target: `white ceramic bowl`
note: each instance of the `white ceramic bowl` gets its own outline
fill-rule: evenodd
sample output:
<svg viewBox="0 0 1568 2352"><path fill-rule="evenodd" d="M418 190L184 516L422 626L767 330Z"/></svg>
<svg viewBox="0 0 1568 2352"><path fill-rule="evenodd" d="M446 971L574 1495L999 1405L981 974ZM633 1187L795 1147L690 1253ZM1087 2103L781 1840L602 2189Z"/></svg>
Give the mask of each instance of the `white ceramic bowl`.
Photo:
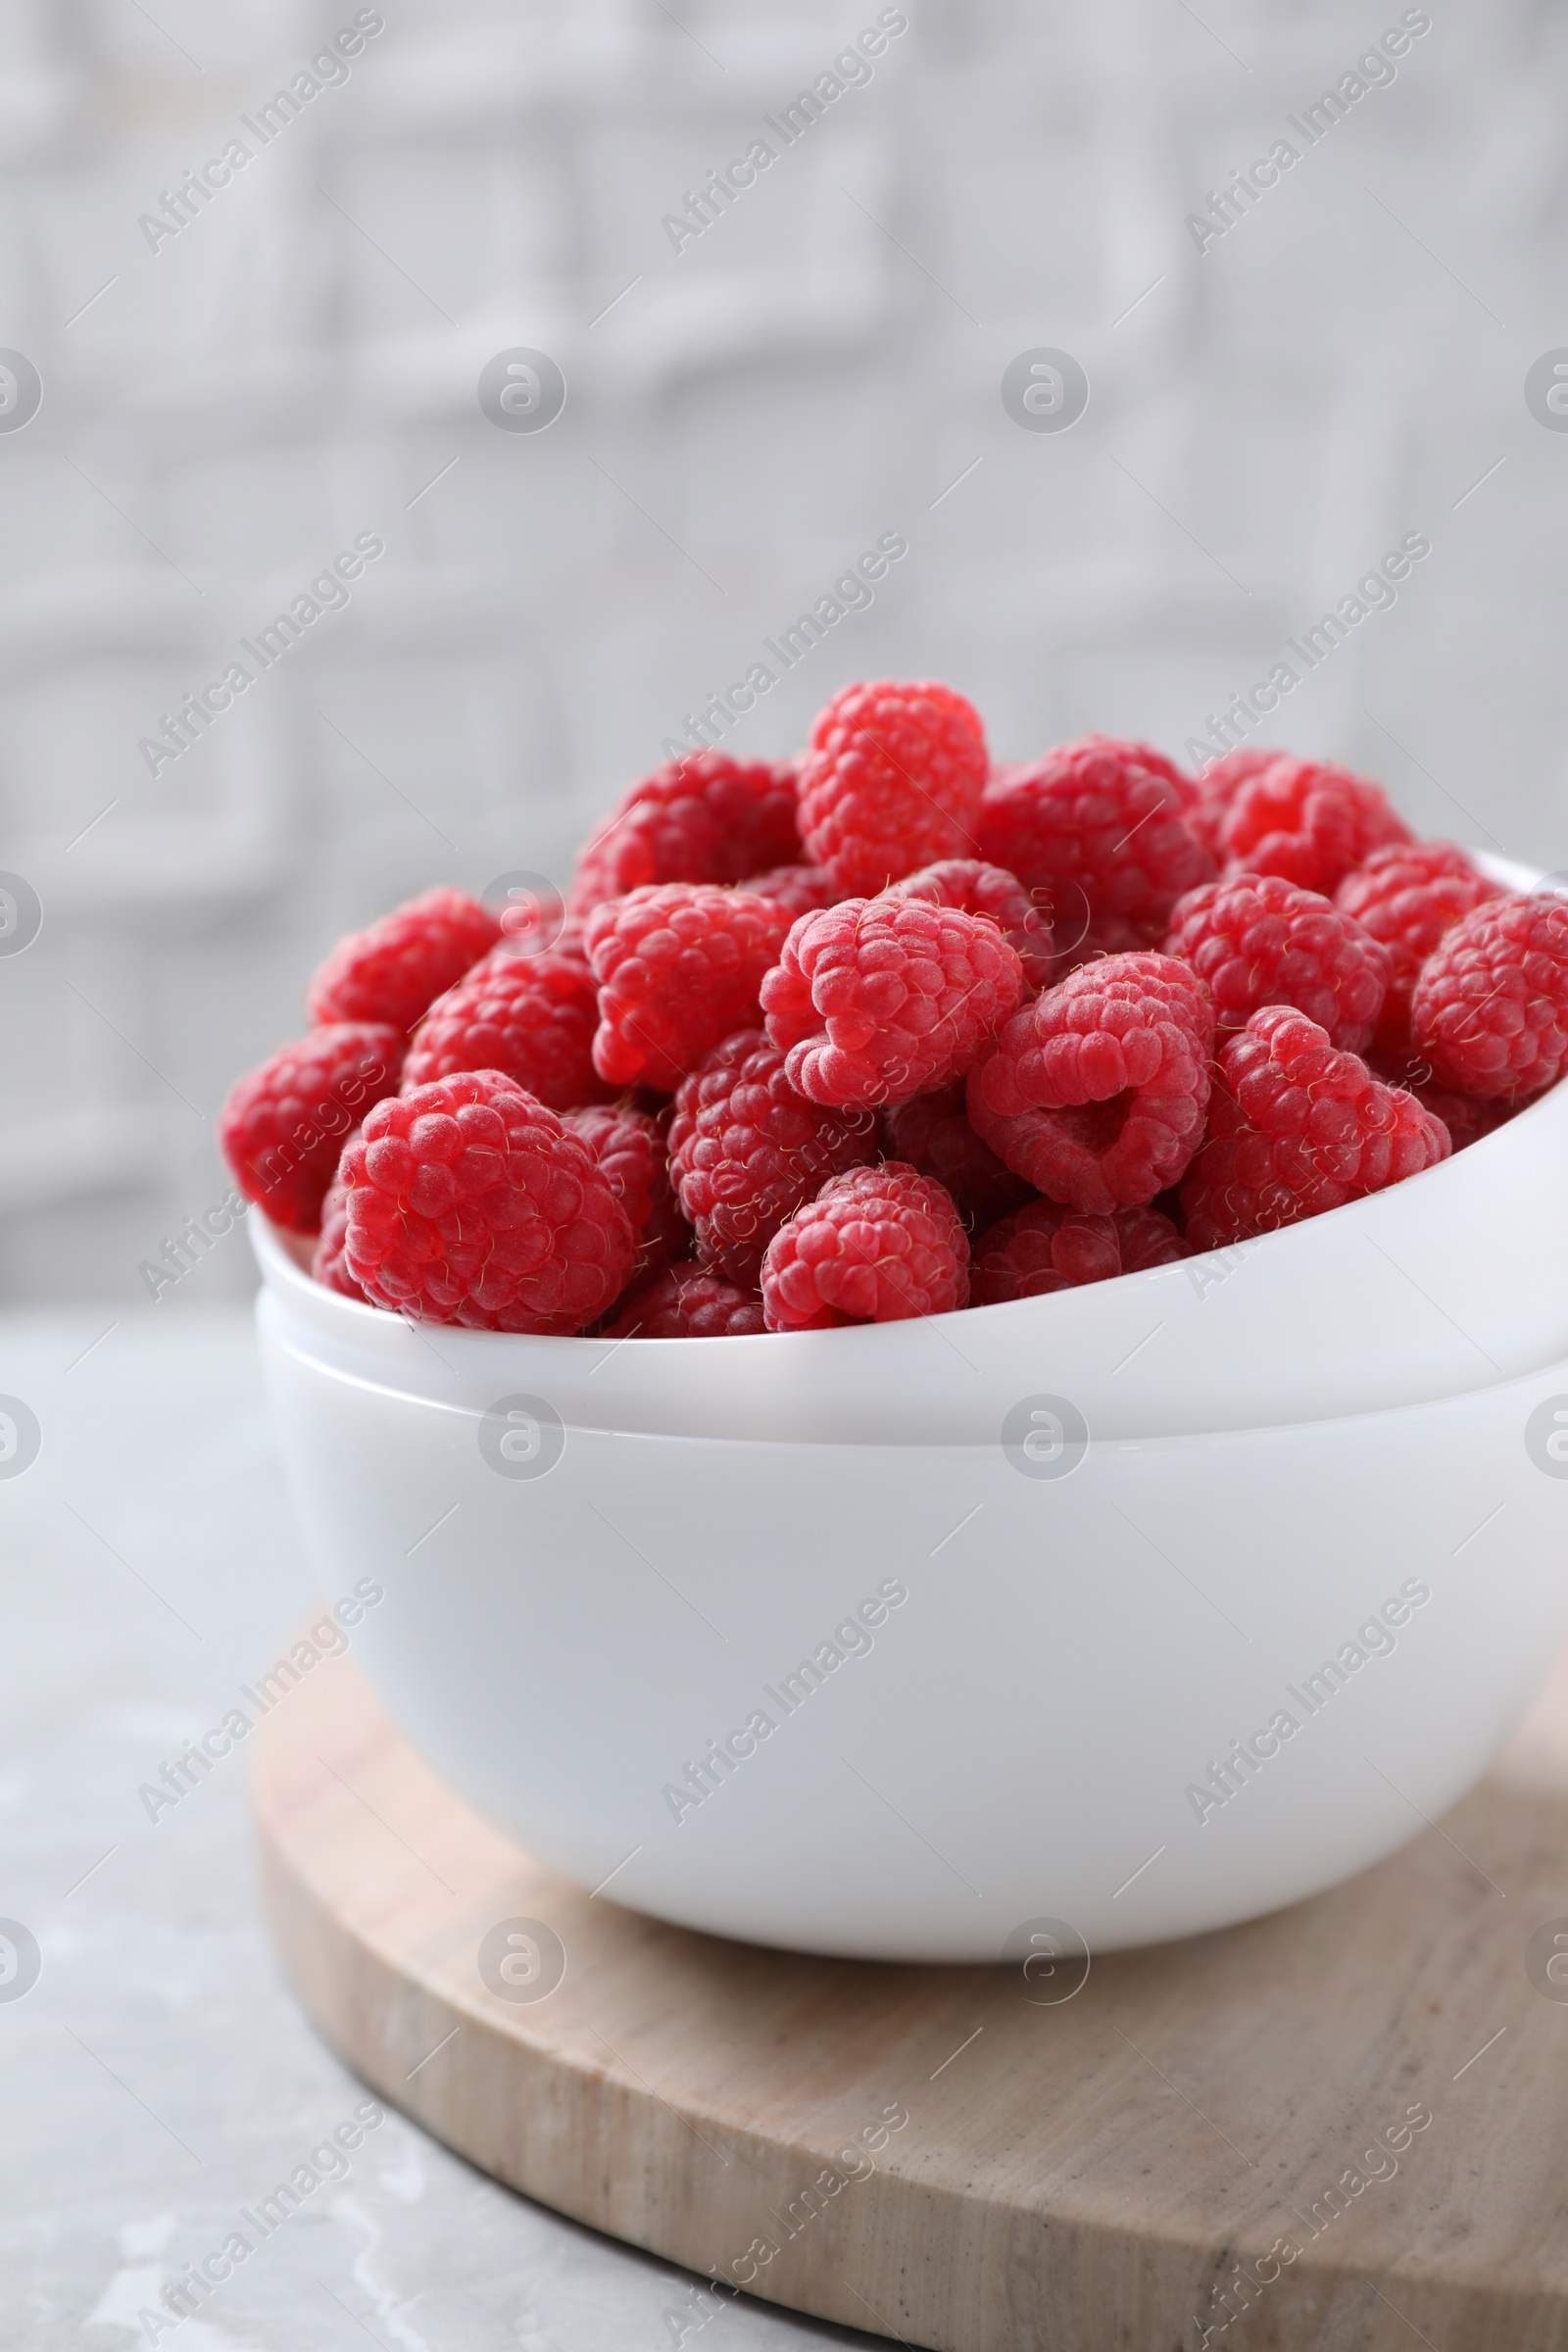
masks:
<svg viewBox="0 0 1568 2352"><path fill-rule="evenodd" d="M1389 1252L1423 1268L1437 1304L1390 1344L1408 1280L1371 1294L1361 1205L1252 1246L1219 1284L1196 1293L1188 1267L923 1324L699 1343L550 1341L409 1326L314 1286L258 1215L263 1348L285 1460L325 1596L371 1576L386 1592L354 1635L360 1661L398 1723L450 1784L540 1858L636 1907L693 1927L777 1945L872 1958L996 1960L1014 1934L1050 1919L1102 1950L1217 1927L1315 1891L1391 1850L1464 1791L1501 1743L1568 1623L1562 1538L1568 1489L1544 1443L1558 1402L1568 1423L1568 1335L1540 1152L1560 1184L1563 1107L1555 1095L1472 1152L1385 1197ZM1180 1343L1159 1373L1136 1371L1175 1316ZM1443 1348L1457 1299L1487 1340ZM1262 1731L1230 1794L1212 1769ZM1102 1325L1148 1342L1118 1369ZM1530 1208L1500 1177L1511 1145Z"/></svg>

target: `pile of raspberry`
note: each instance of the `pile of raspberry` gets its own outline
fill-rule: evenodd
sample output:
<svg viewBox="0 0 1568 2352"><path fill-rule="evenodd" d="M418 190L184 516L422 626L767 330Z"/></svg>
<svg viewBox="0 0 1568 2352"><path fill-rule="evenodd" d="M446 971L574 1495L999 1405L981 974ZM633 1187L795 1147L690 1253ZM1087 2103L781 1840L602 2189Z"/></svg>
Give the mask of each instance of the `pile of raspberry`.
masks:
<svg viewBox="0 0 1568 2352"><path fill-rule="evenodd" d="M238 1082L220 1115L220 1138L237 1185L298 1243L318 1282L372 1309L493 1331L604 1339L733 1337L952 1313L1115 1278L1271 1231L1383 1189L1482 1139L1568 1070L1568 901L1506 891L1450 843L1415 840L1378 784L1339 766L1258 749L1226 757L1193 779L1145 742L1091 735L1027 763L993 764L974 707L945 684L869 681L835 695L793 762L743 761L710 749L649 774L594 831L561 899L516 923L455 887L436 887L338 942L307 985L308 1029Z"/></svg>

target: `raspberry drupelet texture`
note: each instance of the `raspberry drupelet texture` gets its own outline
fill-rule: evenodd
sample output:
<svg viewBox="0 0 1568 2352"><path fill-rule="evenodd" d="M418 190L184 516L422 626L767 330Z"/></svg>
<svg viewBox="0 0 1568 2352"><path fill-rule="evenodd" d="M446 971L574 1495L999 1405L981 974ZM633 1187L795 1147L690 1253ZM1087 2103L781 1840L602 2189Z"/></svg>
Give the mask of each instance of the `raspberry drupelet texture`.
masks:
<svg viewBox="0 0 1568 2352"><path fill-rule="evenodd" d="M468 1069L499 1069L555 1111L609 1100L613 1092L595 1072L592 1052L598 1019L597 994L592 974L579 956L554 949L522 954L504 944L469 971L438 1001L415 1032L404 1068L403 1091Z"/></svg>
<svg viewBox="0 0 1568 2352"><path fill-rule="evenodd" d="M559 893L540 876L528 876L510 884L497 910L503 945L514 954L533 954L555 949L581 956L580 927L574 918L568 918Z"/></svg>
<svg viewBox="0 0 1568 2352"><path fill-rule="evenodd" d="M790 765L735 760L725 752L709 749L668 763L633 784L580 854L568 897L568 910L581 917L598 905L643 887L674 882L735 884L752 874L801 858L795 772Z"/></svg>
<svg viewBox="0 0 1568 2352"><path fill-rule="evenodd" d="M1241 787L1279 759L1291 756L1277 750L1250 746L1225 754L1208 764L1198 777L1195 802L1188 811L1188 822L1221 864L1226 856L1219 831L1225 814Z"/></svg>
<svg viewBox="0 0 1568 2352"><path fill-rule="evenodd" d="M1458 846L1441 840L1391 845L1377 851L1339 885L1335 904L1386 946L1391 957L1391 982L1376 1033L1380 1050L1392 1055L1410 1046L1410 999L1422 965L1448 929L1476 906L1504 895L1502 886L1486 878Z"/></svg>
<svg viewBox="0 0 1568 2352"><path fill-rule="evenodd" d="M345 1255L348 1215L347 1192L340 1180L335 1177L323 1200L320 1214L320 1228L311 1262L311 1274L317 1282L362 1303L368 1303L364 1291L348 1270Z"/></svg>
<svg viewBox="0 0 1568 2352"><path fill-rule="evenodd" d="M990 916L1018 955L1026 990L1037 990L1049 983L1054 944L1050 916L1035 905L1013 874L976 859L957 859L935 862L892 886L891 895L919 900L973 915Z"/></svg>
<svg viewBox="0 0 1568 2352"><path fill-rule="evenodd" d="M1416 1100L1447 1129L1454 1153L1489 1135L1511 1118L1520 1105L1504 1099L1469 1097L1432 1084L1411 1079L1404 1082Z"/></svg>
<svg viewBox="0 0 1568 2352"><path fill-rule="evenodd" d="M593 1049L594 1065L605 1080L617 1088L635 1083L671 1093L711 1047L734 1029L757 1023L760 983L778 958L793 920L786 906L734 889L679 884L641 889L593 910L584 935L599 993L599 1026Z"/></svg>
<svg viewBox="0 0 1568 2352"><path fill-rule="evenodd" d="M750 894L771 900L789 910L792 917L832 905L842 895L824 867L799 863L776 866L762 873L743 878L739 886Z"/></svg>
<svg viewBox="0 0 1568 2352"><path fill-rule="evenodd" d="M279 1226L308 1235L318 1232L323 1199L348 1137L371 1104L397 1090L405 1042L401 1032L384 1023L345 1022L325 1025L280 1048L234 1085L218 1117L219 1142L239 1189Z"/></svg>
<svg viewBox="0 0 1568 2352"><path fill-rule="evenodd" d="M558 1116L499 1071L464 1072L379 1102L345 1152L340 1173L348 1196L347 1265L371 1302L417 1319L453 1322L483 1329L563 1336L580 1331L612 1305L632 1271L636 1244L630 1220L584 1142L566 1131Z"/></svg>
<svg viewBox="0 0 1568 2352"><path fill-rule="evenodd" d="M941 1186L902 1162L891 1161L852 1170L829 1181L815 1200L801 1206L771 1241L763 1260L761 1282L766 1326L769 1331L819 1329L851 1323L908 1319L961 1308L968 1300L968 1243L954 1203Z"/></svg>
<svg viewBox="0 0 1568 2352"><path fill-rule="evenodd" d="M1148 1203L1179 1179L1202 1140L1215 1014L1207 990L1188 964L1162 955L1141 953L1110 956L1084 967L1013 1015L968 1079L967 1112L978 1133L1016 1173L1058 1203L1101 1214Z"/></svg>
<svg viewBox="0 0 1568 2352"><path fill-rule="evenodd" d="M935 859L975 855L979 805L988 765L982 722L968 701L941 683L878 681L845 687L816 718L800 772L800 823L808 858L828 870L841 893L870 895Z"/></svg>
<svg viewBox="0 0 1568 2352"><path fill-rule="evenodd" d="M1061 945L1081 940L1087 923L1106 918L1163 927L1178 897L1214 876L1215 861L1185 820L1193 787L1166 761L1147 765L1147 747L1091 735L1051 752L1038 761L1002 771L986 789L979 831L981 857L1014 874L1030 894L1050 900Z"/></svg>
<svg viewBox="0 0 1568 2352"><path fill-rule="evenodd" d="M937 1179L951 1195L970 1230L988 1227L1033 1197L1026 1180L1012 1172L980 1137L967 1116L963 1079L945 1088L883 1111L881 1118L887 1156L913 1165L919 1173Z"/></svg>
<svg viewBox="0 0 1568 2352"><path fill-rule="evenodd" d="M755 1288L765 1249L780 1226L831 1177L878 1155L873 1113L827 1108L801 1097L786 1075L785 1056L759 1028L736 1032L713 1049L677 1092L669 1136L670 1168L682 1211L696 1233L699 1254L733 1281Z"/></svg>
<svg viewBox="0 0 1568 2352"><path fill-rule="evenodd" d="M1227 870L1273 874L1331 897L1347 874L1382 847L1411 841L1411 834L1379 785L1337 765L1281 756L1239 785L1218 825Z"/></svg>
<svg viewBox="0 0 1568 2352"><path fill-rule="evenodd" d="M760 1333L765 1329L761 1297L757 1291L740 1288L710 1268L691 1261L674 1265L632 1293L601 1334L608 1338L689 1338L742 1336Z"/></svg>
<svg viewBox="0 0 1568 2352"><path fill-rule="evenodd" d="M812 1102L847 1107L902 1102L940 1087L969 1069L991 1035L1018 1003L1023 985L1020 958L992 920L888 891L874 900L852 899L797 920L760 991L768 1037L786 1055L790 1083Z"/></svg>
<svg viewBox="0 0 1568 2352"><path fill-rule="evenodd" d="M1188 1247L1169 1218L1152 1207L1122 1209L1109 1216L1071 1210L1038 1198L977 1236L971 1245L970 1304L980 1306L1051 1294L1174 1261L1189 1254Z"/></svg>
<svg viewBox="0 0 1568 2352"><path fill-rule="evenodd" d="M1220 1054L1207 1140L1180 1189L1188 1243L1199 1251L1267 1233L1386 1188L1448 1156L1451 1142L1446 1126L1408 1093L1377 1080L1358 1056L1333 1047L1324 1029L1292 1007L1274 1006L1259 1010Z"/></svg>
<svg viewBox="0 0 1568 2352"><path fill-rule="evenodd" d="M1446 932L1420 970L1410 1001L1413 1049L1429 1062L1435 1083L1472 1096L1528 1099L1555 1083L1568 1065L1568 901L1550 895L1501 898L1478 905Z"/></svg>
<svg viewBox="0 0 1568 2352"><path fill-rule="evenodd" d="M1166 922L1133 922L1118 916L1087 917L1080 894L1078 919L1057 931L1057 951L1052 964L1051 981L1055 985L1085 965L1117 955L1162 951L1167 928Z"/></svg>
<svg viewBox="0 0 1568 2352"><path fill-rule="evenodd" d="M638 1246L633 1280L640 1283L689 1254L691 1235L674 1195L663 1128L657 1117L623 1102L569 1110L562 1123L587 1146L631 1221Z"/></svg>
<svg viewBox="0 0 1568 2352"><path fill-rule="evenodd" d="M499 919L477 901L456 888L441 885L403 905L363 931L341 939L313 975L306 994L307 1010L315 1024L351 1021L385 1022L405 1036L440 995L496 946L502 935Z"/></svg>
<svg viewBox="0 0 1568 2352"><path fill-rule="evenodd" d="M1190 963L1211 990L1220 1041L1244 1027L1253 1011L1273 1003L1294 1005L1325 1028L1334 1044L1359 1053L1373 1037L1390 980L1390 952L1326 898L1274 876L1245 875L1203 886L1178 902L1163 951Z"/></svg>

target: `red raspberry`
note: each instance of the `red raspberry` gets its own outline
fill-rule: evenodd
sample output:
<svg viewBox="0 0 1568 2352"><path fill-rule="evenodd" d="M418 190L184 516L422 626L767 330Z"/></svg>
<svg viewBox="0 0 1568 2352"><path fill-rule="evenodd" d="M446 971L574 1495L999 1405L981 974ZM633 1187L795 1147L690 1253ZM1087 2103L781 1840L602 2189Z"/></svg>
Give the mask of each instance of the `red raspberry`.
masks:
<svg viewBox="0 0 1568 2352"><path fill-rule="evenodd" d="M1163 952L1189 962L1208 986L1215 1004L1219 1041L1243 1028L1252 1012L1271 1003L1294 1005L1323 1026L1335 1045L1359 1053L1371 1039L1389 983L1390 954L1354 920L1317 893L1300 889L1277 876L1243 876L1202 886L1178 903Z"/></svg>
<svg viewBox="0 0 1568 2352"><path fill-rule="evenodd" d="M795 916L830 906L836 902L841 893L824 867L797 863L777 866L765 872L743 878L740 887L752 895L768 899L785 907Z"/></svg>
<svg viewBox="0 0 1568 2352"><path fill-rule="evenodd" d="M882 1120L887 1154L939 1181L954 1199L967 1226L972 1229L988 1227L1032 1198L1030 1186L1010 1171L974 1130L965 1110L965 1083L960 1079L951 1086L883 1111Z"/></svg>
<svg viewBox="0 0 1568 2352"><path fill-rule="evenodd" d="M1051 921L1011 873L977 859L950 859L934 863L891 886L890 895L919 900L993 919L1019 956L1025 989L1036 990L1049 983L1054 947Z"/></svg>
<svg viewBox="0 0 1568 2352"><path fill-rule="evenodd" d="M1102 746L1172 784L1186 808L1196 806L1200 796L1200 781L1179 766L1158 749L1139 739L1097 737Z"/></svg>
<svg viewBox="0 0 1568 2352"><path fill-rule="evenodd" d="M466 1070L496 1069L556 1111L608 1100L613 1091L596 1076L591 1053L598 1019L597 995L590 969L578 956L555 950L519 954L505 944L469 971L432 1006L415 1033L404 1068L403 1092Z"/></svg>
<svg viewBox="0 0 1568 2352"><path fill-rule="evenodd" d="M1403 1088L1447 1128L1454 1152L1469 1147L1511 1119L1522 1106L1522 1102L1505 1098L1483 1098L1458 1093L1435 1082L1430 1064L1410 1051L1391 1054L1374 1048L1365 1057L1374 1075L1392 1088Z"/></svg>
<svg viewBox="0 0 1568 2352"><path fill-rule="evenodd" d="M1513 1117L1520 1105L1497 1098L1484 1099L1459 1094L1429 1083L1410 1082L1407 1089L1419 1102L1447 1129L1454 1153L1478 1142Z"/></svg>
<svg viewBox="0 0 1568 2352"><path fill-rule="evenodd" d="M1502 886L1485 878L1461 849L1444 841L1394 844L1379 850L1344 879L1336 894L1336 905L1386 946L1392 960L1392 979L1377 1033L1380 1050L1392 1054L1409 1049L1410 1000L1421 966L1450 926L1477 905L1503 895Z"/></svg>
<svg viewBox="0 0 1568 2352"><path fill-rule="evenodd" d="M575 1109L564 1114L563 1125L585 1144L628 1215L639 1247L632 1280L640 1283L687 1255L692 1236L674 1196L663 1130L658 1118L623 1103Z"/></svg>
<svg viewBox="0 0 1568 2352"><path fill-rule="evenodd" d="M241 1191L278 1225L309 1235L318 1232L323 1200L348 1136L369 1106L397 1089L405 1043L400 1032L386 1024L342 1022L318 1028L304 1039L285 1044L234 1085L219 1115L218 1136L224 1157Z"/></svg>
<svg viewBox="0 0 1568 2352"><path fill-rule="evenodd" d="M348 1270L345 1254L348 1218L348 1199L346 1187L335 1177L323 1200L320 1215L320 1231L311 1265L312 1276L318 1283L358 1301L368 1303L364 1291Z"/></svg>
<svg viewBox="0 0 1568 2352"><path fill-rule="evenodd" d="M1067 1206L1102 1214L1150 1202L1180 1176L1201 1142L1208 1094L1214 1012L1206 988L1186 963L1148 953L1114 956L1086 966L1013 1015L968 1080L969 1118L985 1141L1039 1191Z"/></svg>
<svg viewBox="0 0 1568 2352"><path fill-rule="evenodd" d="M438 997L495 946L503 934L497 917L475 900L455 888L439 886L394 909L366 930L341 939L312 976L305 1001L313 1022L369 1021L389 1023L405 1036Z"/></svg>
<svg viewBox="0 0 1568 2352"><path fill-rule="evenodd" d="M1087 918L1119 917L1131 922L1163 925L1178 896L1214 876L1215 862L1185 821L1192 787L1162 759L1157 768L1145 764L1144 747L1091 735L1047 754L1040 761L999 775L986 790L980 828L980 856L1013 873L1031 895L1049 897L1059 928L1069 939Z"/></svg>
<svg viewBox="0 0 1568 2352"><path fill-rule="evenodd" d="M763 1261L761 1281L766 1326L770 1331L829 1328L847 1323L907 1319L960 1309L968 1298L968 1244L955 1206L943 1187L904 1163L890 1161L837 1175L773 1236Z"/></svg>
<svg viewBox="0 0 1568 2352"><path fill-rule="evenodd" d="M586 926L587 948L599 991L600 1025L593 1048L594 1064L604 1078L617 1087L635 1082L670 1093L712 1046L736 1028L757 1022L760 981L777 959L792 923L786 907L733 889L676 884L643 889L595 909Z"/></svg>
<svg viewBox="0 0 1568 2352"><path fill-rule="evenodd" d="M508 890L506 903L497 910L503 945L514 954L534 954L554 949L580 955L579 924L566 916L563 901L550 884L537 892L526 889L520 884Z"/></svg>
<svg viewBox="0 0 1568 2352"><path fill-rule="evenodd" d="M795 774L789 765L738 760L725 752L709 749L668 763L633 784L582 852L568 896L568 909L581 916L606 900L628 895L633 889L674 882L727 884L800 857Z"/></svg>
<svg viewBox="0 0 1568 2352"><path fill-rule="evenodd" d="M1208 763L1198 778L1195 803L1188 810L1188 823L1220 863L1226 857L1220 832L1225 814L1241 787L1275 761L1290 755L1269 748L1244 748L1225 754Z"/></svg>
<svg viewBox="0 0 1568 2352"><path fill-rule="evenodd" d="M877 1156L874 1120L869 1112L825 1109L799 1095L786 1076L785 1055L758 1029L737 1031L710 1052L677 1092L669 1139L670 1166L682 1211L696 1232L700 1255L734 1281L755 1288L765 1248L787 1217L818 1193L827 1178Z"/></svg>
<svg viewBox="0 0 1568 2352"><path fill-rule="evenodd" d="M1292 1007L1275 1005L1258 1011L1220 1054L1212 1106L1210 1139L1194 1161L1181 1188L1188 1242L1200 1251L1278 1229L1385 1188L1448 1156L1451 1142L1445 1126L1404 1090L1385 1086L1355 1054L1335 1048L1322 1028Z"/></svg>
<svg viewBox="0 0 1568 2352"><path fill-rule="evenodd" d="M1060 945L1052 964L1051 984L1056 984L1085 965L1115 955L1161 952L1168 927L1164 919L1153 923L1132 922L1118 916L1105 915L1090 920L1083 912L1082 897L1079 893L1080 912L1078 923L1067 927L1067 945Z"/></svg>
<svg viewBox="0 0 1568 2352"><path fill-rule="evenodd" d="M1558 897L1505 897L1478 905L1448 929L1422 967L1411 998L1413 1047L1429 1061L1436 1083L1474 1096L1527 1099L1554 1084L1568 1064L1568 904Z"/></svg>
<svg viewBox="0 0 1568 2352"><path fill-rule="evenodd" d="M975 831L988 760L981 721L969 703L944 684L877 682L847 685L818 715L800 771L800 820L808 856L829 870L841 892L870 895L933 859L975 854Z"/></svg>
<svg viewBox="0 0 1568 2352"><path fill-rule="evenodd" d="M631 1273L636 1242L626 1213L582 1140L566 1132L558 1116L499 1071L459 1073L377 1104L343 1157L341 1174L349 1196L347 1266L372 1302L417 1319L454 1322L476 1328L561 1336L578 1332L609 1308Z"/></svg>
<svg viewBox="0 0 1568 2352"><path fill-rule="evenodd" d="M606 1326L602 1336L615 1340L635 1337L657 1339L760 1334L765 1329L761 1298L757 1292L740 1289L705 1266L688 1262L674 1265L631 1295L613 1321Z"/></svg>
<svg viewBox="0 0 1568 2352"><path fill-rule="evenodd" d="M991 920L888 892L872 900L851 899L798 919L760 992L768 1037L786 1054L790 1083L812 1102L845 1107L904 1101L941 1086L969 1068L1000 1021L1011 1011L1023 991L1020 959Z"/></svg>
<svg viewBox="0 0 1568 2352"><path fill-rule="evenodd" d="M1348 873L1385 844L1410 842L1412 836L1379 785L1335 765L1281 756L1239 786L1219 824L1219 835L1231 870L1281 875L1302 887L1331 896Z"/></svg>
<svg viewBox="0 0 1568 2352"><path fill-rule="evenodd" d="M977 1237L972 1244L971 1305L981 1306L1051 1294L1174 1261L1191 1253L1173 1223L1151 1206L1123 1209L1110 1216L1087 1214L1038 1198Z"/></svg>

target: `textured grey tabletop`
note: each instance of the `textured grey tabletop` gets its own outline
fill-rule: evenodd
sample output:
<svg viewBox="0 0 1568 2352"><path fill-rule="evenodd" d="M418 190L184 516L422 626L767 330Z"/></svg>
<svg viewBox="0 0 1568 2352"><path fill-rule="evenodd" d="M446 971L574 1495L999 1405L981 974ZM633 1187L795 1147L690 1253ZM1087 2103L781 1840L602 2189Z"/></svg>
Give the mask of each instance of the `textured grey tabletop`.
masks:
<svg viewBox="0 0 1568 2352"><path fill-rule="evenodd" d="M0 1475L0 1922L19 1922L36 1939L40 1970L28 1988L0 1946L0 2344L39 2352L173 2343L179 2352L332 2352L375 2342L394 2352L603 2352L696 2343L687 2275L581 2228L500 2187L393 2114L196 2315L170 2329L140 2320L181 2270L220 2247L238 2213L330 2135L367 2094L317 2037L279 1976L259 1912L240 1754L152 1820L137 1790L224 1710L314 1597L270 1438L248 1314L135 1315L114 1326L108 1311L0 1321L0 1403L20 1397L39 1422L42 1450L23 1475ZM740 2300L711 2322L704 2352L876 2342Z"/></svg>

